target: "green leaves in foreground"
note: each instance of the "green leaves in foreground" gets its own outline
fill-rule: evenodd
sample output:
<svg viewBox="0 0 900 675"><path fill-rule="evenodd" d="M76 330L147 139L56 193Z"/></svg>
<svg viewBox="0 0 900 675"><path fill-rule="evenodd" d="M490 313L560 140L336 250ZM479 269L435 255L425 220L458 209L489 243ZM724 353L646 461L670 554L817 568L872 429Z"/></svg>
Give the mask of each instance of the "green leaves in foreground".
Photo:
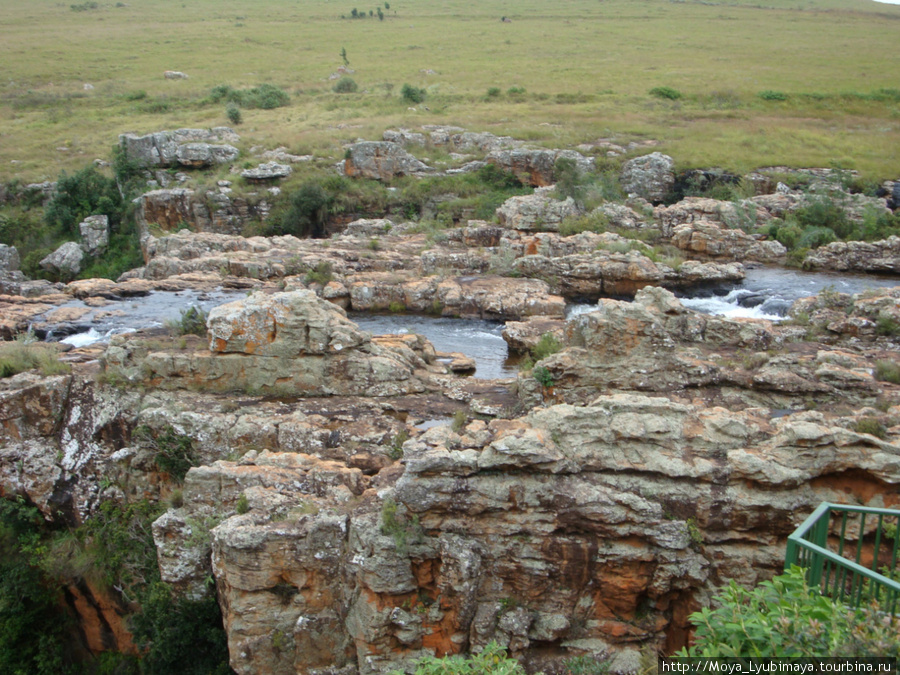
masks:
<svg viewBox="0 0 900 675"><path fill-rule="evenodd" d="M457 655L440 658L427 656L417 661L414 675L525 675L525 670L517 661L507 656L506 651L495 642L490 642L480 653L471 655L467 658ZM390 675L399 675L401 671L396 671Z"/></svg>
<svg viewBox="0 0 900 675"><path fill-rule="evenodd" d="M680 650L679 656L728 657L874 656L900 656L900 619L891 619L873 607L852 609L821 594L807 585L803 569L795 566L787 573L760 584L752 590L743 589L733 581L713 601L715 609L705 608L690 617L696 627L695 642L693 648Z"/></svg>

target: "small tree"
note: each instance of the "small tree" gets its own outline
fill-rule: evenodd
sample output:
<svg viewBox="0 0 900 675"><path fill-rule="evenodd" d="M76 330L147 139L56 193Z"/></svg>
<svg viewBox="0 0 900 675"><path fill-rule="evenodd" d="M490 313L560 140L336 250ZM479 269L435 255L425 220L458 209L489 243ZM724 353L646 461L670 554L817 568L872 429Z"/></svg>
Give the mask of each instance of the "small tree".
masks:
<svg viewBox="0 0 900 675"><path fill-rule="evenodd" d="M226 106L226 113L227 117L232 124L238 125L242 123L242 115L240 110L235 104L231 103Z"/></svg>
<svg viewBox="0 0 900 675"><path fill-rule="evenodd" d="M349 61L347 56L347 52L345 47L342 47L341 52L341 57L343 61L344 66L349 66Z"/></svg>
<svg viewBox="0 0 900 675"><path fill-rule="evenodd" d="M347 76L344 76L337 81L332 89L337 93L353 93L358 91L358 85L353 79Z"/></svg>
<svg viewBox="0 0 900 675"><path fill-rule="evenodd" d="M426 96L426 92L424 89L412 86L405 82L401 89L401 95L403 99L411 103L417 104L423 102Z"/></svg>

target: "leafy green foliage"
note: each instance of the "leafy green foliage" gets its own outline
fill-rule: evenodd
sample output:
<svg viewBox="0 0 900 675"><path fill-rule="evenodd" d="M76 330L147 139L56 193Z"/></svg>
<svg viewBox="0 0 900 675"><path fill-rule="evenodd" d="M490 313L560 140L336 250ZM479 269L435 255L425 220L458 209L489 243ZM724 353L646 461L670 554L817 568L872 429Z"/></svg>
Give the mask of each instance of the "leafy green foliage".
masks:
<svg viewBox="0 0 900 675"><path fill-rule="evenodd" d="M142 670L145 675L168 675L175 672L184 675L227 675L233 672L228 665L227 638L222 626L222 616L215 595L196 600L185 597L174 599L167 584L160 582L152 585L142 599L142 612L133 618L134 635L137 643L146 651L142 661Z"/></svg>
<svg viewBox="0 0 900 675"><path fill-rule="evenodd" d="M327 261L319 261L314 268L306 273L304 280L307 284L316 283L323 285L323 286L329 283L333 277L333 272L331 263Z"/></svg>
<svg viewBox="0 0 900 675"><path fill-rule="evenodd" d="M136 595L143 587L159 579L155 548L150 525L160 514L163 508L146 500L142 500L125 506L113 501L103 502L93 516L73 533L90 560L89 573L99 575L101 581L108 587L117 587L130 595ZM75 571L79 570L88 565L76 564Z"/></svg>
<svg viewBox="0 0 900 675"><path fill-rule="evenodd" d="M677 100L683 97L681 92L671 87L666 86L654 87L649 91L649 95L659 98L670 100Z"/></svg>
<svg viewBox="0 0 900 675"><path fill-rule="evenodd" d="M535 346L530 351L535 362L539 361L547 357L560 351L563 347L554 334L548 332L543 334Z"/></svg>
<svg viewBox="0 0 900 675"><path fill-rule="evenodd" d="M514 659L508 657L506 651L493 641L486 645L480 653L464 657L459 655L447 656L440 658L427 656L417 661L412 675L525 675L525 669ZM398 671L390 675L400 675Z"/></svg>
<svg viewBox="0 0 900 675"><path fill-rule="evenodd" d="M185 335L196 335L202 337L207 336L207 322L208 314L200 307L193 305L190 308L180 310L180 317L176 320L169 320L165 322L166 327L171 334L176 336Z"/></svg>
<svg viewBox="0 0 900 675"><path fill-rule="evenodd" d="M79 234L77 228L79 223L87 216L100 214L109 216L111 225L118 224L123 207L122 200L115 179L108 178L100 173L92 166L88 166L69 177L64 171L59 177L56 189L46 207L44 218L47 225L71 235Z"/></svg>
<svg viewBox="0 0 900 675"><path fill-rule="evenodd" d="M859 433L869 434L881 439L887 438L887 431L885 425L880 422L877 418L871 417L864 417L856 422L854 426L854 430Z"/></svg>
<svg viewBox="0 0 900 675"><path fill-rule="evenodd" d="M290 234L302 237L318 237L322 236L330 207L333 200L319 182L305 182L290 198L290 208L278 219L273 219L271 234Z"/></svg>
<svg viewBox="0 0 900 675"><path fill-rule="evenodd" d="M416 104L421 103L426 99L426 91L422 88L415 87L405 82L401 89L401 95L404 100L410 103Z"/></svg>
<svg viewBox="0 0 900 675"><path fill-rule="evenodd" d="M179 434L171 427L166 427L163 432L155 435L149 427L142 426L135 429L134 437L148 444L156 453L153 460L159 470L168 474L174 479L181 482L190 468L195 465L193 442L189 436Z"/></svg>
<svg viewBox="0 0 900 675"><path fill-rule="evenodd" d="M240 109L237 105L233 103L229 103L226 107L226 115L230 123L237 125L241 124L243 120L242 115Z"/></svg>
<svg viewBox="0 0 900 675"><path fill-rule="evenodd" d="M209 98L212 103L229 102L245 108L251 108L272 109L290 104L290 96L282 89L274 85L266 83L249 89L235 89L228 85L218 85L212 89Z"/></svg>
<svg viewBox="0 0 900 675"><path fill-rule="evenodd" d="M794 566L789 572L762 583L752 590L743 589L733 581L714 599L715 609L705 608L690 617L696 627L695 646L683 650L677 655L715 657L748 656L760 657L775 656L894 656L900 653L900 637L896 622L875 613L875 608L852 610L808 587L803 569Z"/></svg>
<svg viewBox="0 0 900 675"><path fill-rule="evenodd" d="M532 374L535 380L540 383L542 387L549 388L554 386L554 380L551 372L545 366L539 366L534 368Z"/></svg>
<svg viewBox="0 0 900 675"><path fill-rule="evenodd" d="M333 91L337 93L353 93L357 92L359 87L355 81L348 76L344 76L337 81L333 87Z"/></svg>
<svg viewBox="0 0 900 675"><path fill-rule="evenodd" d="M408 516L393 499L387 498L383 503L381 517L381 533L393 537L398 553L405 556L410 544L417 544L422 541L424 533L419 522L418 515Z"/></svg>
<svg viewBox="0 0 900 675"><path fill-rule="evenodd" d="M67 615L62 605L59 589L42 571L34 554L43 520L38 510L22 501L0 500L0 672L12 675L61 675L74 672L67 664L65 638Z"/></svg>
<svg viewBox="0 0 900 675"><path fill-rule="evenodd" d="M786 101L789 97L784 93L779 91L771 90L766 90L759 92L758 96L762 99L768 101Z"/></svg>

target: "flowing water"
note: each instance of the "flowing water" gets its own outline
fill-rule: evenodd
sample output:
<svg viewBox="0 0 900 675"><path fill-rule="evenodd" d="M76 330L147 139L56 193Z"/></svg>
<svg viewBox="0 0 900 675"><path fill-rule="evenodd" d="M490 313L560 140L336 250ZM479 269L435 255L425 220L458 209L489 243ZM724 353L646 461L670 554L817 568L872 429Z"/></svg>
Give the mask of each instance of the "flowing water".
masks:
<svg viewBox="0 0 900 675"><path fill-rule="evenodd" d="M503 323L490 321L432 317L415 315L376 315L352 313L348 316L363 329L373 334L392 334L415 333L423 335L432 342L436 350L446 352L459 352L475 359L477 368L474 377L489 379L516 376L517 366L508 362L507 346L501 335Z"/></svg>
<svg viewBox="0 0 900 675"><path fill-rule="evenodd" d="M746 278L739 284L681 294L680 300L686 306L703 313L734 317L756 318L777 321L784 319L792 303L798 299L814 295L827 288L840 292L852 294L875 288L900 286L900 278L895 276L821 272L805 272L798 270L760 266L746 269ZM594 305L574 304L569 307L568 318L594 309Z"/></svg>
<svg viewBox="0 0 900 675"><path fill-rule="evenodd" d="M900 286L900 278L894 277L839 273L812 273L778 268L758 267L747 270L747 278L740 284L711 291L697 292L681 299L685 305L701 312L736 317L750 317L780 320L794 300L814 294L828 287L840 292L855 293L871 288ZM515 376L517 368L509 361L506 342L501 338L502 322L431 317L414 315L350 313L350 318L363 329L373 334L399 334L411 332L422 334L433 343L438 351L462 353L475 359L477 367L474 377L490 379ZM195 305L207 311L215 306L245 297L246 291L219 291L212 292L183 291L179 292L154 292L147 296L112 302L102 308L95 308L76 321L53 328L46 337L79 346L106 341L112 335L163 326L166 321L179 319L181 311ZM569 307L568 317L593 310L594 305L574 304ZM87 307L81 301L72 301L63 307Z"/></svg>

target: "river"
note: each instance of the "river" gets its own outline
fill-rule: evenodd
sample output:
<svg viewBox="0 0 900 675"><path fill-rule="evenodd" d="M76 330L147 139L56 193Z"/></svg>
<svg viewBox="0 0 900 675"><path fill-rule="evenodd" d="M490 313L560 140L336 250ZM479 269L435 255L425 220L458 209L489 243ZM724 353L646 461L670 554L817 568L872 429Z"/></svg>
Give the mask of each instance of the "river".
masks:
<svg viewBox="0 0 900 675"><path fill-rule="evenodd" d="M782 319L793 301L830 287L839 292L856 293L872 288L900 286L900 279L894 277L839 273L809 273L796 270L760 266L748 269L746 279L737 285L699 291L681 299L685 305L701 312L734 317L764 318L776 321ZM517 368L508 358L507 346L501 335L503 323L489 321L443 318L415 315L350 313L350 318L364 330L377 334L416 332L429 339L438 351L459 352L475 358L477 367L474 377L489 379L515 376ZM178 320L180 311L195 305L207 311L213 307L246 296L246 291L211 291L154 292L147 296L112 302L101 308L93 308L76 322L51 330L46 337L79 346L106 341L111 335L162 326L169 320ZM593 310L594 305L574 304L569 306L568 317ZM65 307L87 307L80 301L70 301Z"/></svg>

